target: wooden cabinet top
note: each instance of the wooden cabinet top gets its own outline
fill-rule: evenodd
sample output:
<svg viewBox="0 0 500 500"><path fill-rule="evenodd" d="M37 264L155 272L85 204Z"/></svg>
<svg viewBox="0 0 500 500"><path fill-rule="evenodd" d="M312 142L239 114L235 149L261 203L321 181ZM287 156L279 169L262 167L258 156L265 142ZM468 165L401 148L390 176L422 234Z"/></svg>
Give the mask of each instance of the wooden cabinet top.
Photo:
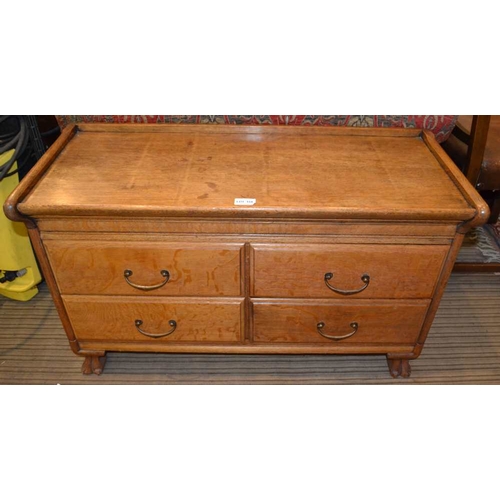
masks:
<svg viewBox="0 0 500 500"><path fill-rule="evenodd" d="M480 197L442 150L430 133L412 129L380 129L195 125L132 125L96 124L69 127L10 198L6 206L7 213L14 203L21 213L33 217L56 215L95 216L181 216L257 218L280 217L333 219L454 220L485 219L487 208ZM253 206L235 206L235 198L256 199Z"/></svg>

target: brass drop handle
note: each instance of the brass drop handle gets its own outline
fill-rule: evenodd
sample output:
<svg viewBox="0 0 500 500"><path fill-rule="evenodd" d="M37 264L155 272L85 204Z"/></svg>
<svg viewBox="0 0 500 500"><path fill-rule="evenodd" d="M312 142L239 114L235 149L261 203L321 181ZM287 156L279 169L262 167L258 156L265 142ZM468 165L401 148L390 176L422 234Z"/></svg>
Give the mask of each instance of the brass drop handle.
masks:
<svg viewBox="0 0 500 500"><path fill-rule="evenodd" d="M359 293L367 288L370 282L370 276L367 274L363 274L361 277L362 282L366 284L357 290L341 290L336 288L332 286L329 282L333 277L333 273L329 272L324 275L325 285L331 290L337 293L344 295L351 295Z"/></svg>
<svg viewBox="0 0 500 500"><path fill-rule="evenodd" d="M133 275L132 271L127 268L124 272L124 277L127 283L134 288L145 291L148 291L158 289L165 285L169 281L170 275L167 270L161 270L160 273L165 279L164 281L158 284L154 285L141 285L134 283L129 280L129 277Z"/></svg>
<svg viewBox="0 0 500 500"><path fill-rule="evenodd" d="M358 330L358 323L356 322L351 322L349 327L353 328L353 331L348 333L348 334L340 336L334 336L328 335L321 330L325 327L325 322L321 322L317 324L317 330L319 334L328 339L333 340L337 340L335 341L346 339L354 335Z"/></svg>
<svg viewBox="0 0 500 500"><path fill-rule="evenodd" d="M143 324L143 321L139 319L136 320L135 321L135 326L138 331L143 335L153 338L160 338L165 337L170 335L176 330L177 324L175 320L171 320L170 319L169 324L172 328L171 330L165 333L154 334L146 332L139 327Z"/></svg>

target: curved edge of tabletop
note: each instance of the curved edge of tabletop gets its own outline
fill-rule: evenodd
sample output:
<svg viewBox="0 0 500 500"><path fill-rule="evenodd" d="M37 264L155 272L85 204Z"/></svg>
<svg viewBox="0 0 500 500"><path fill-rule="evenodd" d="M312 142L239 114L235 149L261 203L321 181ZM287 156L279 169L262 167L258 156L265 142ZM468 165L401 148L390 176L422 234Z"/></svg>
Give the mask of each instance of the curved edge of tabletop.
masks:
<svg viewBox="0 0 500 500"><path fill-rule="evenodd" d="M460 225L458 232L465 233L475 227L480 226L486 223L490 215L490 210L487 204L468 180L439 144L432 133L426 130L422 130L422 137L426 145L433 154L447 174L464 196L468 202L476 211L475 215Z"/></svg>
<svg viewBox="0 0 500 500"><path fill-rule="evenodd" d="M63 130L59 137L46 152L7 198L3 206L4 213L8 219L17 222L22 222L32 228L36 226L33 220L26 214L19 210L19 205L31 191L41 179L52 163L69 142L76 134L78 130L77 125L71 125Z"/></svg>

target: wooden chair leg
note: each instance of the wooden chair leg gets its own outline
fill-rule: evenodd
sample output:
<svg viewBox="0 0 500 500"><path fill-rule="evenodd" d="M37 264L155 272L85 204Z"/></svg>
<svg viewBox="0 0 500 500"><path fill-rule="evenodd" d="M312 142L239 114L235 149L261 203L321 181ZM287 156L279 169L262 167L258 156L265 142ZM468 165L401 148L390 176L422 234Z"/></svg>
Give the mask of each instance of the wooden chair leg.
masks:
<svg viewBox="0 0 500 500"><path fill-rule="evenodd" d="M470 137L467 152L467 165L465 174L470 183L475 187L477 182L483 161L491 116L487 115L474 115L472 123Z"/></svg>

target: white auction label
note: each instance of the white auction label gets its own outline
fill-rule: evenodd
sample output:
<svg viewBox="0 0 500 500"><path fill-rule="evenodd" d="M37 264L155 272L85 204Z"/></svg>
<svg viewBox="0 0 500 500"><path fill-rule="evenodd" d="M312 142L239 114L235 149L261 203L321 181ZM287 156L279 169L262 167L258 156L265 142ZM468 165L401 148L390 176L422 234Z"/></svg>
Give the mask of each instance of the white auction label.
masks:
<svg viewBox="0 0 500 500"><path fill-rule="evenodd" d="M248 198L235 198L234 203L234 205L250 206L255 204L256 203L256 199Z"/></svg>

